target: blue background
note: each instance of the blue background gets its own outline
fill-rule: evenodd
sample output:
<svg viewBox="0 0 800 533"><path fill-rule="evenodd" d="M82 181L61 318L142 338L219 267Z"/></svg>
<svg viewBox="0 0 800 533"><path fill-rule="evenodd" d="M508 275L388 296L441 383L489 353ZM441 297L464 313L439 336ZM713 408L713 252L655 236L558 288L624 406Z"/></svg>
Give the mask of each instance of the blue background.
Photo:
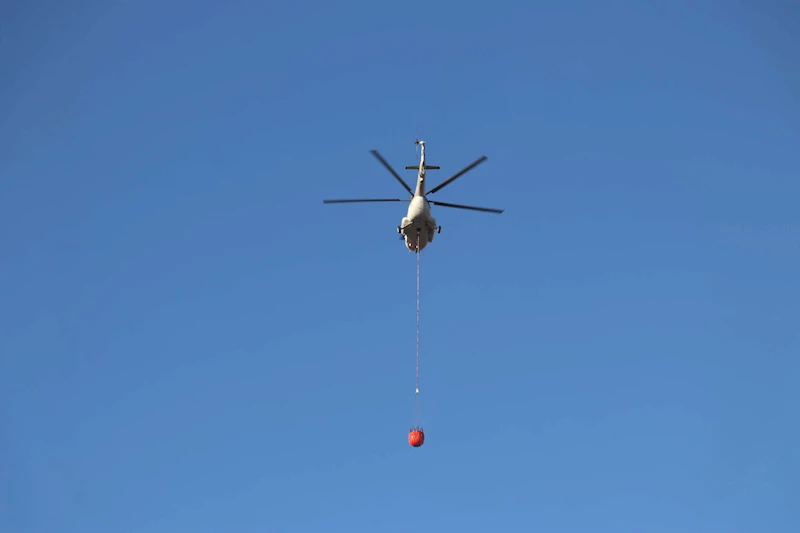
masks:
<svg viewBox="0 0 800 533"><path fill-rule="evenodd" d="M798 436L800 272L798 10L789 2L296 2L81 1L4 2L0 16L0 518L2 533L414 531L772 533L800 531ZM377 147L397 169L414 163L417 127L427 146L434 184L486 153L490 160L434 196L437 200L506 208L502 216L434 207L443 231L423 254L421 385L426 444L418 450L407 445L414 391L415 258L397 238L404 204L322 205L324 197L404 197L404 191L367 152Z"/></svg>

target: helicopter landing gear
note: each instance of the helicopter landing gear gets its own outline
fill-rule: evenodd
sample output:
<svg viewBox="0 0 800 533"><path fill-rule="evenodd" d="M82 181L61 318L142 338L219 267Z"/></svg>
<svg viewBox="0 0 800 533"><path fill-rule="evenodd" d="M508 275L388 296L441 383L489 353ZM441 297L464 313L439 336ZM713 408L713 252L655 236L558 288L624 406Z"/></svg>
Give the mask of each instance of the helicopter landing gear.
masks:
<svg viewBox="0 0 800 533"><path fill-rule="evenodd" d="M438 226L437 229L437 234L441 233L441 231L442 227L440 226Z"/></svg>

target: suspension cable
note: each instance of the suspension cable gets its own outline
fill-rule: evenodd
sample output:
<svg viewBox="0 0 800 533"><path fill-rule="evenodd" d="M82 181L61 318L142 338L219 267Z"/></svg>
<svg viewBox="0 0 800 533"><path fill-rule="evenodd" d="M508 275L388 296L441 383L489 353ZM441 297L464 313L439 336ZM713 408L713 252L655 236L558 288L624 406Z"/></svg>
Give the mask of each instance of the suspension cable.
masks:
<svg viewBox="0 0 800 533"><path fill-rule="evenodd" d="M420 333L420 257L421 255L419 250L420 236L418 232L417 239L417 261L416 284L416 390L416 394L419 394L419 355Z"/></svg>
<svg viewBox="0 0 800 533"><path fill-rule="evenodd" d="M416 283L416 353L415 398L415 424L418 428L420 423L421 408L420 404L419 377L420 331L420 255L420 231L417 234L417 260Z"/></svg>

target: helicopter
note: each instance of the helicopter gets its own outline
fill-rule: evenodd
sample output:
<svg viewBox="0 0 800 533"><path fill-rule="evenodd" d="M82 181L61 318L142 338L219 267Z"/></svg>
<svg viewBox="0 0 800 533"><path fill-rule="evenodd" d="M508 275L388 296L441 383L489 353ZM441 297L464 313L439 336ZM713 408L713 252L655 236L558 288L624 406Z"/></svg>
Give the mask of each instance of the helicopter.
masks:
<svg viewBox="0 0 800 533"><path fill-rule="evenodd" d="M377 150L369 151L395 178L412 196L408 199L396 199L392 198L374 199L341 199L323 200L324 204L343 203L372 202L409 202L407 213L402 219L397 231L409 250L419 254L427 245L433 241L434 235L441 232L441 227L431 213L431 205L502 214L504 209L498 209L463 205L430 200L426 197L435 193L488 159L485 155L477 159L436 186L426 192L426 170L440 170L439 166L427 165L425 151L426 141L415 140L415 144L421 147L420 165L405 166L405 170L418 170L417 186L413 192L410 187L382 156Z"/></svg>

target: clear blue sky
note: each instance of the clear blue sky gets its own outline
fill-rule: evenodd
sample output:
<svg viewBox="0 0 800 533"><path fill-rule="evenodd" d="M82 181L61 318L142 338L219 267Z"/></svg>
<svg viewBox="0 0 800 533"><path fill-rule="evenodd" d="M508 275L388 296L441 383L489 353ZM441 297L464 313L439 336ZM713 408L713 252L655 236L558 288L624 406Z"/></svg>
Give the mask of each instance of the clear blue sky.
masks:
<svg viewBox="0 0 800 533"><path fill-rule="evenodd" d="M800 362L799 72L800 13L787 2L431 2L32 1L4 3L0 13L0 524L2 533L435 532L783 533L800 531L798 429ZM414 163L417 126L439 181L484 153L490 160L437 194L439 200L506 208L502 216L435 208L443 232L423 254L421 387L427 442L418 450L407 445L414 391L415 260L395 234L403 204L322 205L322 198L399 196L405 192L368 153L377 147L396 168Z"/></svg>

